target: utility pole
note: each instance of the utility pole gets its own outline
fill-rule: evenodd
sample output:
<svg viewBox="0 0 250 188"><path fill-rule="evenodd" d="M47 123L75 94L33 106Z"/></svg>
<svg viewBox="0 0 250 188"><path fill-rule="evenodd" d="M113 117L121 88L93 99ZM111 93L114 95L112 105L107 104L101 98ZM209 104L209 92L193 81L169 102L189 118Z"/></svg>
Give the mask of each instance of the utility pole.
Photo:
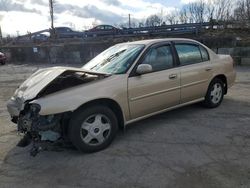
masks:
<svg viewBox="0 0 250 188"><path fill-rule="evenodd" d="M1 41L3 37L2 38L2 34L1 25L0 28L0 41Z"/></svg>
<svg viewBox="0 0 250 188"><path fill-rule="evenodd" d="M54 38L55 36L54 21L54 0L49 0L50 15L51 21L51 37Z"/></svg>
<svg viewBox="0 0 250 188"><path fill-rule="evenodd" d="M129 28L131 28L131 21L130 16L132 15L128 14L129 18Z"/></svg>
<svg viewBox="0 0 250 188"><path fill-rule="evenodd" d="M0 44L2 44L3 38L2 34L1 25L0 27Z"/></svg>

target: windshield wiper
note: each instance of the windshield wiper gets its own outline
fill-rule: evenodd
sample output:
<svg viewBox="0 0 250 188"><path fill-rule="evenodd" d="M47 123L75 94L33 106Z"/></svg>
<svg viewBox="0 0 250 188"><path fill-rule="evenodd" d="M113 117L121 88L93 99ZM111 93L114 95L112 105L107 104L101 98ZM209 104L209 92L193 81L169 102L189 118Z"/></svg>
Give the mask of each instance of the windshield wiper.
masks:
<svg viewBox="0 0 250 188"><path fill-rule="evenodd" d="M110 62L112 61L110 60L112 60L116 57L117 57L121 54L127 50L123 50L121 51L116 53L111 55L111 56L106 59L105 58L101 64L97 64L89 69L92 70L97 67L100 66L101 67L105 65Z"/></svg>
<svg viewBox="0 0 250 188"><path fill-rule="evenodd" d="M121 51L116 53L112 55L108 58L107 59L108 63L109 62L116 57L117 57L121 54L127 50L123 50Z"/></svg>

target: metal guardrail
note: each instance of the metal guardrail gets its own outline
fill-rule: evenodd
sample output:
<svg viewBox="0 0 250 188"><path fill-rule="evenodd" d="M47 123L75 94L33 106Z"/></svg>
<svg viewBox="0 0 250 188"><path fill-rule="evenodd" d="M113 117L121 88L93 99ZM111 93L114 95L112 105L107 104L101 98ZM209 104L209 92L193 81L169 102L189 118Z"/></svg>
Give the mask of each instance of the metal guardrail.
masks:
<svg viewBox="0 0 250 188"><path fill-rule="evenodd" d="M108 38L113 37L111 38L130 37L137 37L161 35L171 35L192 34L198 34L203 29L207 29L213 26L214 27L219 28L224 25L222 24L224 23L215 23L205 22L203 23L187 23L183 24L165 25L148 27L130 28L124 28L121 33L117 34L104 35L103 36L101 32L96 32L97 35L95 36L89 37L91 36L75 39L76 38L64 39L65 38L56 39L59 43L60 41L64 41L66 42L70 40L76 41L89 41L94 39L92 38ZM46 29L44 30L43 30L24 35L18 37L14 39L13 40L12 42L17 44L18 43L32 43L36 42L40 42L31 40L30 36L38 34L45 32L50 32L50 29ZM49 37L47 41L39 41L41 42L50 42L55 40L55 39L51 39ZM92 32L92 34L95 34L95 32Z"/></svg>
<svg viewBox="0 0 250 188"><path fill-rule="evenodd" d="M172 31L180 29L184 29L182 30L193 28L200 28L212 25L208 22L204 22L206 23L190 23L182 24L166 25L159 26L147 27L131 28L124 29L124 31L128 31L139 32L143 31L154 32L168 30Z"/></svg>
<svg viewBox="0 0 250 188"><path fill-rule="evenodd" d="M170 25L152 26L148 27L130 28L126 28L122 29L123 33L128 32L126 31L137 32L151 32L164 31L168 31L168 30L172 31L180 29L186 30L187 29L196 28L201 28L206 26L210 26L211 24L208 22L204 22L206 23L194 23L178 24ZM50 32L50 29L47 29L43 30L20 36L21 37L27 37L31 35L39 34L45 32ZM100 34L102 33L100 32L96 32Z"/></svg>

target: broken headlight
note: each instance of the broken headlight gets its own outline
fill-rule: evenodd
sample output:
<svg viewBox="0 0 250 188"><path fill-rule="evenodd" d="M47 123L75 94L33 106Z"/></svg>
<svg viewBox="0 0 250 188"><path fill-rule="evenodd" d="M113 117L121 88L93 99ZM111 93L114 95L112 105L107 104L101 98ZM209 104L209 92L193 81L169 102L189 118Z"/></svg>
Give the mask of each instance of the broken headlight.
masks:
<svg viewBox="0 0 250 188"><path fill-rule="evenodd" d="M42 107L38 104L32 104L30 105L30 109L34 114L38 114L40 112L41 108Z"/></svg>

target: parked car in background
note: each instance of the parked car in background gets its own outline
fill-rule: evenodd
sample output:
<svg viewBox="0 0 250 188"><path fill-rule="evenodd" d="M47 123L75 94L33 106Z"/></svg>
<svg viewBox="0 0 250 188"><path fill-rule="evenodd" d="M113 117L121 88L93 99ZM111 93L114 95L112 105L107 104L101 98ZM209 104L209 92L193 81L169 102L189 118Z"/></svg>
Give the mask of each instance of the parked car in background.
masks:
<svg viewBox="0 0 250 188"><path fill-rule="evenodd" d="M55 27L55 33L56 37L61 38L83 38L84 36L84 32L81 32L75 31L68 27Z"/></svg>
<svg viewBox="0 0 250 188"><path fill-rule="evenodd" d="M29 77L16 91L9 101L7 107L13 122L18 123L18 130L26 134L25 139L32 140L36 143L42 141L55 141L61 138L69 138L75 147L84 152L95 152L105 148L111 143L117 133L118 127L123 128L130 123L173 109L201 101L207 108L214 108L220 105L224 96L235 81L236 74L234 68L233 60L230 55L218 55L204 45L194 40L186 39L170 38L139 41L123 43L113 46L101 53L81 68L60 67L48 68L39 70Z"/></svg>
<svg viewBox="0 0 250 188"><path fill-rule="evenodd" d="M40 41L38 42L47 41L49 38L49 34L47 33L37 33L39 34L35 34L31 36L31 39L34 41Z"/></svg>
<svg viewBox="0 0 250 188"><path fill-rule="evenodd" d="M0 53L0 64L3 65L6 63L7 58L5 54L1 52Z"/></svg>
<svg viewBox="0 0 250 188"><path fill-rule="evenodd" d="M122 30L111 25L99 25L89 30L85 31L85 36L88 37L104 36L107 35L117 35L122 34Z"/></svg>

